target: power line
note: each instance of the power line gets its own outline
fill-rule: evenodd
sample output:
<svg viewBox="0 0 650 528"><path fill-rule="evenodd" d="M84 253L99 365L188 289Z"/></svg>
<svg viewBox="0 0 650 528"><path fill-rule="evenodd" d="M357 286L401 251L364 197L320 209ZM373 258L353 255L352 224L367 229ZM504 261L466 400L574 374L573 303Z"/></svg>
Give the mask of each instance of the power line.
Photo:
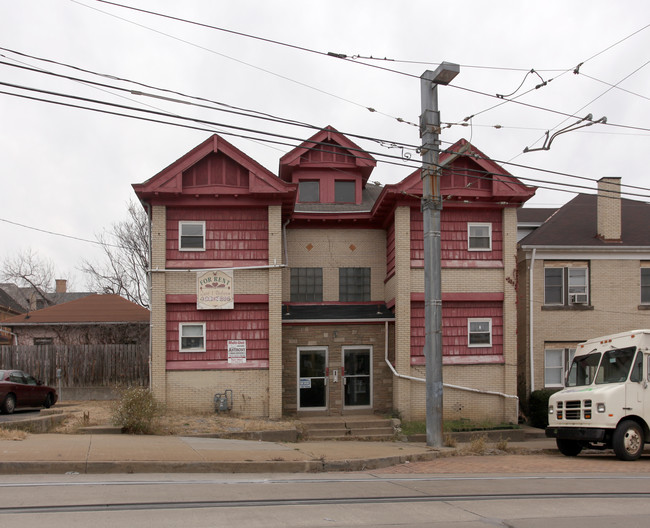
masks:
<svg viewBox="0 0 650 528"><path fill-rule="evenodd" d="M197 125L204 125L219 126L245 132L269 136L277 139L272 140L231 132L221 132L222 134L287 146L294 148L305 142L315 145L329 145L294 137L220 123L156 111L149 110L66 94L0 82L0 84L20 89L33 91L46 94L114 107L124 110L140 112L157 116L191 121L197 123L196 125L177 123L151 118L68 103L8 92L0 91L1 94L10 95L33 100L113 115L203 131L214 132L213 129ZM347 149L365 154L374 155L390 159L377 161L389 164L417 168L421 167L421 161L415 166L409 164L416 162L403 157L359 149ZM595 179L508 162L491 159L496 163L517 166L522 168L596 182ZM545 181L522 177L518 177L519 179L545 183ZM363 156L356 155L351 157L368 160L374 159ZM294 141L298 143L289 143L280 139ZM571 185L550 182L555 185ZM641 187L633 187L638 189L649 190ZM475 155L476 158L490 160ZM582 186L576 186L580 188L587 188ZM398 162L390 160L400 160Z"/></svg>
<svg viewBox="0 0 650 528"><path fill-rule="evenodd" d="M113 247L117 248L126 249L125 247L108 243L104 243L97 241L65 234L43 229L12 221L4 218L0 218L0 221L13 225L51 235L58 236L75 240L94 244L96 245Z"/></svg>
<svg viewBox="0 0 650 528"><path fill-rule="evenodd" d="M0 61L0 65L4 65L70 80L85 84L107 88L130 93L134 95L154 98L176 103L229 113L246 117L317 130L321 131L322 127L302 122L275 116L254 110L235 107L219 102L182 94L183 97L208 101L216 105L228 107L222 108L184 100L130 89L71 76L65 75L27 66L22 66ZM342 132L345 136L377 142L380 144L395 143L391 140L377 138L346 132ZM399 146L409 149L417 149L418 145L400 143ZM154 90L169 91L158 87L150 86ZM135 81L124 80L136 84L142 84Z"/></svg>
<svg viewBox="0 0 650 528"><path fill-rule="evenodd" d="M413 126L418 126L417 124L408 121L400 117L393 116L378 110L374 108L351 100L289 77L255 65L197 44L187 40L133 21L88 5L82 3L77 0L69 0L72 2L87 8L118 19L128 23L187 44L202 50L228 59L282 79L299 85L359 107L374 113L380 114L395 120L399 122ZM409 74L404 74L409 76L416 77ZM127 8L129 6L121 6ZM120 6L120 4L114 4Z"/></svg>

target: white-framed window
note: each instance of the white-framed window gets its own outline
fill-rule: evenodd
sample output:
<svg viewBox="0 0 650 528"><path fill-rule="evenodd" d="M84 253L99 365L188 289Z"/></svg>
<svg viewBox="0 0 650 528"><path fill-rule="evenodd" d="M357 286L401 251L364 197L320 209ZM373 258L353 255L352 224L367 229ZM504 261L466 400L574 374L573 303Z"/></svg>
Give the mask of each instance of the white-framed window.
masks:
<svg viewBox="0 0 650 528"><path fill-rule="evenodd" d="M205 338L206 327L206 323L179 323L179 352L206 352L206 336Z"/></svg>
<svg viewBox="0 0 650 528"><path fill-rule="evenodd" d="M473 319L468 319L468 347L492 347L492 320L489 318Z"/></svg>
<svg viewBox="0 0 650 528"><path fill-rule="evenodd" d="M544 383L545 387L565 387L565 382L566 374L575 354L576 348L545 348L544 379Z"/></svg>
<svg viewBox="0 0 650 528"><path fill-rule="evenodd" d="M179 221L179 247L180 251L205 251L205 221Z"/></svg>
<svg viewBox="0 0 650 528"><path fill-rule="evenodd" d="M640 281L641 289L641 304L650 304L650 267L642 267L640 271L641 273Z"/></svg>
<svg viewBox="0 0 650 528"><path fill-rule="evenodd" d="M548 266L544 268L544 305L589 305L589 276L587 267Z"/></svg>
<svg viewBox="0 0 650 528"><path fill-rule="evenodd" d="M491 251L491 237L492 223L468 223L468 251Z"/></svg>

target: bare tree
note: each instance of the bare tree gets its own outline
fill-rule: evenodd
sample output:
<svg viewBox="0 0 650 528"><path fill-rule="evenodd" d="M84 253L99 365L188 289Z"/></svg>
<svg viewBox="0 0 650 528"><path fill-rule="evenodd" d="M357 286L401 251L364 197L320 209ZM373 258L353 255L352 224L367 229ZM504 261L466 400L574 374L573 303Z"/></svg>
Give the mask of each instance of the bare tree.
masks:
<svg viewBox="0 0 650 528"><path fill-rule="evenodd" d="M96 236L97 240L101 245L105 259L100 264L84 260L81 269L86 275L88 288L97 292L117 294L144 307L149 308L147 280L149 265L149 226L147 214L139 204L129 200L127 207L128 219L113 224L111 228Z"/></svg>
<svg viewBox="0 0 650 528"><path fill-rule="evenodd" d="M0 277L5 281L14 283L20 287L33 287L34 295L43 300L46 306L53 304L53 301L49 298L47 294L53 291L55 274L54 265L51 260L41 257L38 252L30 248L28 248L4 259L0 271Z"/></svg>

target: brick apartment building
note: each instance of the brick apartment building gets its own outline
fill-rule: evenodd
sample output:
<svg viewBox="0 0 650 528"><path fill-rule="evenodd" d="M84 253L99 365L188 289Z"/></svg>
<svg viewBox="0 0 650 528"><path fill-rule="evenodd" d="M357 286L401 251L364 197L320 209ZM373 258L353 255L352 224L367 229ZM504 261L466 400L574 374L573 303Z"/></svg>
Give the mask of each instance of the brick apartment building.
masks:
<svg viewBox="0 0 650 528"><path fill-rule="evenodd" d="M418 170L397 184L383 186L368 182L376 161L341 133L328 126L280 159L278 177L216 134L134 189L150 215L152 242L152 389L169 407L211 410L213 395L232 389L234 413L275 418L285 415L397 412L405 419L423 419L425 412L424 369L424 280L422 186ZM441 155L443 205L441 238L442 248L444 413L447 418L517 420L516 383L516 209L535 193L463 139Z"/></svg>
<svg viewBox="0 0 650 528"><path fill-rule="evenodd" d="M648 328L650 321L650 233L650 204L621 198L620 192L621 178L602 178L598 183L598 195L580 194L556 211L538 227L520 241L518 253L519 283L518 321L519 357L518 394L523 401L534 390L543 388L558 389L564 386L564 376L578 343L594 337L641 328Z"/></svg>

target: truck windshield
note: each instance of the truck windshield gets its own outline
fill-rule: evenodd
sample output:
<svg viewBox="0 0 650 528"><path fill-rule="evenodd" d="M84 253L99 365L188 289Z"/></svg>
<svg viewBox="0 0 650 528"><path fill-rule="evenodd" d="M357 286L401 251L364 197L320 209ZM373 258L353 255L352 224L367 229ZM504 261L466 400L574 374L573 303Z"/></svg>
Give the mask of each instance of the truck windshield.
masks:
<svg viewBox="0 0 650 528"><path fill-rule="evenodd" d="M567 379L567 387L583 386L591 384L594 380L601 357L601 353L591 353L584 356L575 357L572 363Z"/></svg>
<svg viewBox="0 0 650 528"><path fill-rule="evenodd" d="M630 372L636 350L636 347L628 347L626 348L609 350L603 354L603 359L596 378L596 384L602 384L622 382L627 380Z"/></svg>

